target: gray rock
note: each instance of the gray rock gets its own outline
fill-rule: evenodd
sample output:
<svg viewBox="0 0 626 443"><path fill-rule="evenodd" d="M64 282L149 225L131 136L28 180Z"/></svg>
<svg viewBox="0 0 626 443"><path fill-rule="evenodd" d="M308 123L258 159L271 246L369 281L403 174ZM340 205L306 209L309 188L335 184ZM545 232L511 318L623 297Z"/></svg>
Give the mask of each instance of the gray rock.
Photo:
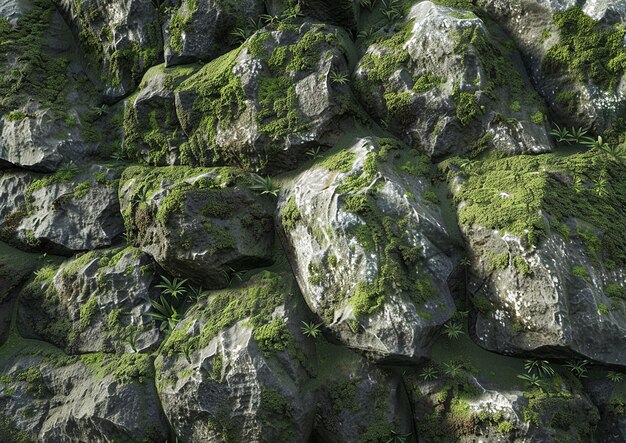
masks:
<svg viewBox="0 0 626 443"><path fill-rule="evenodd" d="M183 442L208 441L306 441L312 429L315 407L315 397L306 387L313 358L312 341L303 336L300 330L301 322L305 317L304 307L290 276L264 272L239 287L216 293L210 293L207 299L190 310L161 349L162 353L155 362L157 370L157 388L166 414L176 433Z"/></svg>
<svg viewBox="0 0 626 443"><path fill-rule="evenodd" d="M110 246L123 232L123 222L119 209L117 194L117 180L119 173L106 167L94 165L82 172L70 163L67 168L53 175L43 176L33 176L19 172L5 173L0 179L7 186L2 188L7 197L0 202L0 215L4 216L0 223L0 227L4 238L17 244L22 248L41 249L54 253L67 255L74 251L82 251Z"/></svg>
<svg viewBox="0 0 626 443"><path fill-rule="evenodd" d="M247 189L244 178L238 170L226 168L198 168L171 167L167 168L129 168L124 172L120 190L121 207L132 239L141 249L149 254L170 274L189 278L209 288L217 288L227 286L231 273L271 264L273 255L272 201L269 197L257 196Z"/></svg>
<svg viewBox="0 0 626 443"><path fill-rule="evenodd" d="M102 78L105 98L114 101L131 93L139 82L143 73L150 67L162 61L162 35L159 13L154 2L139 0L116 0L112 2L108 0L61 0L61 8L74 31L87 58L94 67L96 74Z"/></svg>
<svg viewBox="0 0 626 443"><path fill-rule="evenodd" d="M38 265L40 257L39 255L25 253L0 242L0 347L8 337L13 311L14 302L20 286L27 279Z"/></svg>
<svg viewBox="0 0 626 443"><path fill-rule="evenodd" d="M370 353L378 360L393 361L415 361L428 355L433 333L442 324L450 318L455 308L446 282L456 266L456 253L438 207L424 199L428 192L432 193L425 175L429 170L428 161L414 151L402 153L396 150L395 141L359 139L349 150L343 151L301 174L281 196L277 221L282 227L284 245L305 299L312 311L323 319L325 325L344 345Z"/></svg>
<svg viewBox="0 0 626 443"><path fill-rule="evenodd" d="M81 359L64 357L56 348L39 346L45 357L11 354L0 363L0 401L3 429L9 437L29 441L33 440L77 443L86 441L105 442L115 439L126 441L165 441L168 434L167 425L160 408L152 380L153 375L149 356L141 354L128 354L122 357L108 356L102 354L86 355ZM24 340L15 342L21 347L39 343Z"/></svg>
<svg viewBox="0 0 626 443"><path fill-rule="evenodd" d="M128 102L125 109L124 122L125 135L124 140L124 152L131 158L151 164L174 164L178 157L178 147L188 139L180 128L175 106L174 90L182 81L198 70L199 66L195 65L173 68L165 68L165 65L158 65L147 71L140 85L137 93Z"/></svg>
<svg viewBox="0 0 626 443"><path fill-rule="evenodd" d="M160 335L155 323L146 314L151 308L151 299L157 295L151 289L156 271L153 259L134 248L117 248L108 250L90 252L63 264L57 269L53 267L40 271L23 291L20 300L18 326L22 335L43 340L65 349L69 353L108 352L133 352L151 349L158 343Z"/></svg>
<svg viewBox="0 0 626 443"><path fill-rule="evenodd" d="M197 61L205 61L213 59L233 48L235 41L233 33L236 29L244 30L250 27L250 22L257 22L265 9L263 0L249 0L234 2L224 2L217 0L184 0L176 11L169 17L169 21L164 25L165 47L165 62L167 66L175 65Z"/></svg>
<svg viewBox="0 0 626 443"><path fill-rule="evenodd" d="M94 146L84 142L80 139L76 129L69 129L63 120L59 120L57 113L34 103L30 103L18 112L24 112L25 117L17 120L9 120L6 115L0 122L1 131L0 140L0 159L10 164L24 168L38 171L49 172L56 171L62 164L75 160L81 163L85 157L94 153Z"/></svg>
<svg viewBox="0 0 626 443"><path fill-rule="evenodd" d="M600 420L598 424L598 439L604 442L611 443L623 442L626 438L626 417L624 414L625 407L623 397L619 394L623 387L623 382L615 382L605 379L596 379L594 380L585 380L584 385L585 389L593 403L598 407L600 414Z"/></svg>
<svg viewBox="0 0 626 443"><path fill-rule="evenodd" d="M591 69L588 65L582 75L570 75L571 58L567 65L551 72L545 58L548 50L559 42L559 31L553 20L554 14L578 6L587 15L602 22L602 26L626 23L626 7L621 0L588 0L584 1L564 0L550 0L546 1L530 0L479 0L478 5L489 13L507 32L514 40L523 55L533 81L541 95L545 98L556 117L565 124L583 127L593 127L598 133L602 133L613 125L619 112L626 104L626 75L616 76L615 81L616 85L608 89L604 86L596 84L587 77Z"/></svg>
<svg viewBox="0 0 626 443"><path fill-rule="evenodd" d="M486 140L497 149L510 153L531 152L545 152L551 148L547 137L542 102L533 91L518 54L505 47L504 38L497 28L489 27L473 13L465 13L425 1L417 4L413 7L401 31L371 45L359 63L355 73L355 83L359 98L373 117L385 123L395 135L431 156L440 158L449 154L463 154L478 155Z"/></svg>
<svg viewBox="0 0 626 443"><path fill-rule="evenodd" d="M407 371L406 382L413 405L413 412L420 441L427 442L461 442L468 443L478 441L493 443L514 442L540 442L561 440L586 441L592 438L592 431L598 421L598 411L582 391L578 383L562 379L559 374L542 382L542 389L519 389L508 385L488 383L471 374L469 368L463 368L455 377L439 372L435 380L424 380L415 373Z"/></svg>
<svg viewBox="0 0 626 443"><path fill-rule="evenodd" d="M485 348L506 354L533 355L555 358L572 357L578 355L607 364L626 366L626 357L622 351L626 335L626 315L618 299L612 299L602 291L611 281L624 281L624 270L604 271L594 266L589 258L584 245L579 239L565 240L560 235L554 234L545 239L538 248L530 252L522 246L520 239L510 235L500 235L494 231L477 227L465 230L475 263L477 278L474 288L484 284L484 294L479 295L493 303L493 309L485 309L477 315L475 330L478 343ZM492 258L507 254L506 268L495 269L491 266ZM516 257L523 257L532 275L523 275L514 262ZM578 266L588 272L588 277L574 275L574 269ZM609 312L603 312L610 307Z"/></svg>
<svg viewBox="0 0 626 443"><path fill-rule="evenodd" d="M347 76L348 67L342 46L350 42L343 31L331 26L306 23L298 26L292 25L278 31L264 30L254 35L241 50L235 50L204 66L199 72L182 83L176 91L177 114L189 142L181 148L181 161L185 164L213 165L226 164L244 165L253 170L273 173L295 168L302 160L306 151L316 145L325 143L324 137L336 128L338 119L347 109L346 99L350 96L349 87L332 80L336 76Z"/></svg>
<svg viewBox="0 0 626 443"><path fill-rule="evenodd" d="M319 391L315 426L313 432L314 441L338 443L361 441L388 441L396 437L414 435L408 398L401 377L369 363L366 359L342 346L331 345L318 340L318 351L319 371L316 375L316 381Z"/></svg>

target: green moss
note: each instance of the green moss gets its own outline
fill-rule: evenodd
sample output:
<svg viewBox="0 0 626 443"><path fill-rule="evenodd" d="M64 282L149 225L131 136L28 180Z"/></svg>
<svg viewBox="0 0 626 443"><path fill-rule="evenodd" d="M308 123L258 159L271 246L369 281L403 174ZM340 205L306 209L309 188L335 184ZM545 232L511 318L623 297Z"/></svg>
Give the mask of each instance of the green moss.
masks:
<svg viewBox="0 0 626 443"><path fill-rule="evenodd" d="M626 301L626 288L620 284L616 283L608 284L604 289L604 294L608 297L620 299Z"/></svg>
<svg viewBox="0 0 626 443"><path fill-rule="evenodd" d="M288 330L284 319L275 319L270 322L254 329L253 336L257 342L261 351L267 354L274 352L286 351L292 337L291 334Z"/></svg>
<svg viewBox="0 0 626 443"><path fill-rule="evenodd" d="M10 24L6 17L0 18L0 39L3 43L0 50L3 71L0 77L0 88L3 92L0 101L0 115L17 109L34 97L45 107L51 107L62 120L65 116L67 109L65 98L68 75L69 51L52 50L48 41L51 22L56 11L54 2L50 0L35 0L19 18L16 25ZM24 117L20 110L10 114L10 119L19 120Z"/></svg>
<svg viewBox="0 0 626 443"><path fill-rule="evenodd" d="M521 256L515 256L513 259L513 264L514 266L520 274L524 277L528 277L532 276L533 273L531 268L527 261Z"/></svg>
<svg viewBox="0 0 626 443"><path fill-rule="evenodd" d="M189 142L181 146L181 162L188 165L195 164L205 165L215 162L221 154L215 148L215 137L219 125L227 125L240 116L245 109L245 98L240 79L232 71L236 59L242 49L236 49L214 60L207 64L195 74L182 82L176 91L195 93L197 97L193 105L193 113L182 117L185 122L184 126L191 126L193 130L189 138Z"/></svg>
<svg viewBox="0 0 626 443"><path fill-rule="evenodd" d="M96 314L98 307L98 302L97 297L91 296L85 304L80 307L80 319L79 324L82 330L87 328Z"/></svg>
<svg viewBox="0 0 626 443"><path fill-rule="evenodd" d="M258 337L262 342L261 347L267 351L275 351L289 343L288 332L271 317L277 307L288 299L290 291L290 282L285 276L267 271L264 271L250 279L246 285L240 288L213 292L206 303L197 305L189 311L186 318L199 318L205 321L200 334L192 337L187 335L187 328L179 328L174 331L163 346L162 352L169 355L183 351L183 347L188 345L195 349L205 347L221 331L244 319L248 319L247 323L253 330L254 338ZM260 332L256 332L256 328L262 328Z"/></svg>
<svg viewBox="0 0 626 443"><path fill-rule="evenodd" d="M547 51L544 65L545 72L552 74L568 73L575 80L583 81L588 78L597 85L606 89L613 88L626 70L626 49L623 44L625 33L624 28L616 28L603 25L586 15L580 7L576 6L565 11L561 11L554 14L554 22L559 31L559 42L553 46Z"/></svg>
<svg viewBox="0 0 626 443"><path fill-rule="evenodd" d="M280 441L293 441L294 436L291 422L293 413L293 408L280 392L272 388L262 387L260 397L259 414L262 422L274 430L280 437Z"/></svg>
<svg viewBox="0 0 626 443"><path fill-rule="evenodd" d="M456 107L456 116L460 123L465 126L468 125L479 117L482 113L481 107L476 97L475 93L464 91L460 92L457 92L454 96Z"/></svg>
<svg viewBox="0 0 626 443"><path fill-rule="evenodd" d="M169 45L174 51L180 53L183 49L183 45L182 34L189 31L189 26L193 15L197 8L197 0L185 0L183 4L174 14L170 20L169 26L170 38Z"/></svg>
<svg viewBox="0 0 626 443"><path fill-rule="evenodd" d="M356 155L352 152L348 151L341 151L324 159L316 164L324 168L328 169L332 171L337 171L346 173L351 170L356 159Z"/></svg>
<svg viewBox="0 0 626 443"><path fill-rule="evenodd" d="M543 124L545 119L545 118L544 114L540 111L538 111L531 116L531 121L536 124L539 125Z"/></svg>
<svg viewBox="0 0 626 443"><path fill-rule="evenodd" d="M37 437L17 428L11 419L3 414L0 414L0 436L1 434L7 443L34 443Z"/></svg>
<svg viewBox="0 0 626 443"><path fill-rule="evenodd" d="M587 281L591 278L588 271L586 267L579 265L577 265L572 267L572 274L577 277L581 278Z"/></svg>
<svg viewBox="0 0 626 443"><path fill-rule="evenodd" d="M98 377L102 379L109 376L122 385L134 382L144 383L153 377L153 370L152 361L149 355L140 353L126 354L119 356L101 353L80 355L81 361L89 367L94 373Z"/></svg>
<svg viewBox="0 0 626 443"><path fill-rule="evenodd" d="M427 75L423 75L417 78L412 88L414 92L418 93L422 93L439 86L445 81L441 78L434 75L428 74Z"/></svg>
<svg viewBox="0 0 626 443"><path fill-rule="evenodd" d="M617 232L626 232L626 222L624 215L626 171L606 156L589 151L567 157L550 154L504 158L491 158L473 162L465 167L464 175L466 179L455 197L456 202L465 201L464 206L459 209L459 221L466 226L477 225L508 232L526 239L530 245L535 245L550 232L553 225L559 227L556 232L563 231L560 227L573 220L578 220L579 227L575 233L585 244L591 258L597 261L609 261L619 265L626 264L626 240ZM587 184L579 193L574 190L575 177ZM598 182L603 184L603 192L597 192ZM565 181L559 178L566 177Z"/></svg>
<svg viewBox="0 0 626 443"><path fill-rule="evenodd" d="M293 230L301 219L301 214L297 206L293 197L289 199L289 200L283 209L281 217L283 227L287 231Z"/></svg>

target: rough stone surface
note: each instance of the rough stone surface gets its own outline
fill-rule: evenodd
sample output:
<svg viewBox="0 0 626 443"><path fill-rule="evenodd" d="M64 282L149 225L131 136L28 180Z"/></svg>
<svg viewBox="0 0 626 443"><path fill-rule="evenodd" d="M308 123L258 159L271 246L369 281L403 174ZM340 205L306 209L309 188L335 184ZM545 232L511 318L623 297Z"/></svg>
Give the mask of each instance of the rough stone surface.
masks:
<svg viewBox="0 0 626 443"><path fill-rule="evenodd" d="M215 336L207 341L202 339L213 322L220 322L218 312L216 317L204 314L202 304L187 314L164 347L165 353L157 359L157 386L164 410L177 434L187 441L224 441L230 439L237 441L304 441L310 433L314 421L315 398L310 390L305 388L314 355L311 344L301 333L300 326L305 314L302 303L293 295L295 291L291 277L283 276L284 282L277 287L267 282L276 278L275 273L254 277L241 290L270 285L272 292L279 290L278 298L283 299L270 314L274 322L284 325L284 334L289 335L287 348L272 349L278 342L257 341L259 326L252 327L246 319L217 330ZM232 303L247 303L246 299L238 300L237 289L231 289L235 296L225 310L233 309ZM193 342L191 350L175 354L174 347ZM218 294L217 299L210 295L206 303L220 303Z"/></svg>
<svg viewBox="0 0 626 443"><path fill-rule="evenodd" d="M478 294L493 303L493 312L479 312L476 321L476 334L477 342L488 349L507 354L538 355L549 357L581 356L608 364L625 366L626 362L622 349L625 343L626 316L619 307L603 313L601 306L618 306L620 302L609 298L602 290L611 281L624 281L623 270L605 271L596 268L586 256L584 245L578 240L565 240L555 233L543 241L540 247L531 252L525 252L517 238L474 226L466 232L478 277L473 287L482 289ZM532 273L532 278L522 278L521 271L512 264L515 256L524 257ZM490 259L504 253L508 255L510 262L504 269L492 269ZM588 277L576 276L573 270L575 266L582 266L589 271Z"/></svg>
<svg viewBox="0 0 626 443"><path fill-rule="evenodd" d="M513 39L521 51L537 89L547 102L557 118L565 124L583 127L593 127L602 132L610 128L615 122L616 117L626 104L626 77L618 78L616 87L607 90L594 84L592 80L578 78L565 71L546 74L545 69L545 57L548 50L559 41L559 31L553 20L554 14L578 6L591 17L607 25L626 23L626 6L620 0L553 1L517 0L513 1L491 0L481 0L477 3L494 17ZM569 104L571 100L558 97L561 92L573 93L573 104Z"/></svg>
<svg viewBox="0 0 626 443"><path fill-rule="evenodd" d="M413 7L401 32L371 45L357 67L355 81L359 98L375 119L380 119L395 134L411 145L434 157L463 153L478 154L480 140L488 140L495 148L510 153L530 152L535 153L544 152L550 149L541 100L533 93L519 56L505 47L505 38L497 27L489 27L473 13L464 13L426 1Z"/></svg>
<svg viewBox="0 0 626 443"><path fill-rule="evenodd" d="M159 179L152 173L145 176L151 189L145 187L141 170L125 173L120 189L122 210L136 242L142 250L151 255L167 272L194 280L208 288L224 287L233 272L271 264L274 237L271 210L268 206L269 197L259 197L235 181L232 169L191 169L186 176L168 180ZM145 202L137 202L143 191Z"/></svg>
<svg viewBox="0 0 626 443"><path fill-rule="evenodd" d="M51 268L51 281L38 276L27 286L20 299L18 326L23 336L36 338L53 344L64 349L69 353L110 352L134 352L152 349L161 336L152 319L145 314L151 309L151 298L157 298L152 288L155 278L155 265L150 257L133 248L117 248L88 253L74 260L66 262L57 269Z"/></svg>
<svg viewBox="0 0 626 443"><path fill-rule="evenodd" d="M151 374L142 374L146 379L131 376L122 383L111 374L95 374L100 369L97 362L89 366L78 359L68 360L48 348L43 349L49 353L45 358L17 354L3 360L0 370L8 378L0 383L0 403L2 411L3 428L11 438L27 440L80 442L85 441L107 441L113 439L136 441L164 441L167 437L167 426L159 406L154 387L150 383ZM33 343L22 341L21 345Z"/></svg>
<svg viewBox="0 0 626 443"><path fill-rule="evenodd" d="M182 64L201 60L205 61L213 59L233 48L237 38L232 34L238 29L245 31L250 28L251 24L258 22L265 9L263 0L249 0L233 2L224 2L213 0L205 0L193 1L187 0L182 2L179 8L173 13L164 27L165 43L165 62L167 66Z"/></svg>
<svg viewBox="0 0 626 443"><path fill-rule="evenodd" d="M367 173L374 157L377 143L362 138L350 149L351 159L342 173L317 166L300 175L282 195L279 205L278 222L282 227L286 248L300 287L309 306L343 344L370 353L382 360L415 360L428 355L433 332L453 314L454 306L446 281L455 268L456 253L445 240L450 238L438 210L426 201L422 195L429 189L424 176L411 176L394 169L391 161L378 165L374 173ZM349 199L369 196L375 205L359 214L351 212L346 203ZM358 176L361 182L353 190L347 191L341 188ZM375 233L371 236L364 245L363 230ZM397 271L410 275L409 281L402 281ZM386 155L395 156L393 150Z"/></svg>
<svg viewBox="0 0 626 443"><path fill-rule="evenodd" d="M93 165L89 169L80 171L76 168L53 175L34 177L21 172L5 173L0 180L7 185L3 190L8 198L2 202L0 213L3 217L0 227L4 237L24 248L40 249L59 254L66 254L76 251L83 251L110 246L123 232L123 222L119 210L116 184L119 173L103 166Z"/></svg>

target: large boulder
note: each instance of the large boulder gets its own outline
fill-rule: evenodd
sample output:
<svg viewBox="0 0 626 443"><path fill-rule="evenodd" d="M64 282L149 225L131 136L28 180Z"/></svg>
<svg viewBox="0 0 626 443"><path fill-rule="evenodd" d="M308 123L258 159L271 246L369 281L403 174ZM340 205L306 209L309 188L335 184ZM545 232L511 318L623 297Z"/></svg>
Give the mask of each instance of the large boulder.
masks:
<svg viewBox="0 0 626 443"><path fill-rule="evenodd" d="M534 93L519 56L516 51L510 49L502 32L494 25L489 26L474 14L436 5L428 0L415 5L398 33L387 36L380 31L370 38L375 39L359 62L355 74L355 84L358 97L373 117L380 121L405 142L431 156L440 158L452 153L477 155L489 145L508 153L531 152L543 152L551 149L545 126L544 106L538 95Z"/></svg>
<svg viewBox="0 0 626 443"><path fill-rule="evenodd" d="M428 355L432 337L437 328L450 318L455 309L447 282L456 266L457 257L453 241L443 220L427 175L430 169L427 159L414 151L401 151L393 139L359 139L351 148L336 152L297 177L281 196L277 220L280 225L285 248L303 294L312 311L322 319L326 327L345 345L369 353L377 359L387 361L415 361Z"/></svg>
<svg viewBox="0 0 626 443"><path fill-rule="evenodd" d="M169 18L164 27L165 33L165 62L167 66L199 61L205 61L213 59L223 54L232 48L237 39L234 32L247 30L252 23L258 22L265 9L263 0L249 0L233 2L224 2L217 0L184 0Z"/></svg>
<svg viewBox="0 0 626 443"><path fill-rule="evenodd" d="M55 171L63 162L82 161L95 150L95 144L84 142L83 131L85 125L77 109L82 112L86 110L84 102L90 99L85 84L81 83L84 91L77 91L79 76L83 74L80 64L73 58L75 48L69 28L51 2L28 0L18 1L8 0L3 2L0 11L0 19L7 20L0 29L0 39L4 42L0 51L0 88L5 92L0 99L0 167L11 165L42 171Z"/></svg>
<svg viewBox="0 0 626 443"><path fill-rule="evenodd" d="M270 197L256 195L246 187L246 176L234 168L200 168L178 167L153 168L131 167L124 172L120 187L121 208L126 222L129 239L154 258L165 270L174 275L189 278L209 288L225 287L234 272L272 264L274 234L272 220L273 203Z"/></svg>
<svg viewBox="0 0 626 443"><path fill-rule="evenodd" d="M157 370L157 387L165 413L181 442L214 441L307 441L313 425L316 398L307 388L307 382L314 358L312 339L305 337L300 330L302 321L306 318L306 309L299 296L291 275L263 271L237 287L209 294L207 298L189 310L163 346L155 363Z"/></svg>
<svg viewBox="0 0 626 443"><path fill-rule="evenodd" d="M600 152L590 151L568 157L560 157L549 154L541 156L520 156L507 159L489 159L464 165L460 171L452 164L450 173L461 225L467 241L473 272L469 289L476 307L475 332L477 342L488 349L506 354L535 355L553 358L570 358L579 356L607 364L625 366L626 358L622 350L626 342L626 328L624 270L626 266L626 246L622 235L624 215L624 196L621 190L626 179L623 166Z"/></svg>
<svg viewBox="0 0 626 443"><path fill-rule="evenodd" d="M166 441L168 434L168 428L156 396L150 357L145 354L128 354L121 356L101 354L90 354L80 357L69 358L55 348L43 346L37 342L15 339L9 355L4 355L0 365L0 426L9 442L44 441L59 441L75 443L88 441L103 442L114 440L125 441ZM28 345L38 344L40 353L36 356L28 355Z"/></svg>
<svg viewBox="0 0 626 443"><path fill-rule="evenodd" d="M199 69L199 65L189 65L180 67L168 68L162 64L152 68L146 72L139 87L138 92L129 99L125 109L124 118L124 153L131 158L140 158L150 164L175 164L178 158L178 147L188 139L181 129L176 112L174 90L180 83Z"/></svg>
<svg viewBox="0 0 626 443"><path fill-rule="evenodd" d="M77 37L81 47L92 67L96 78L100 77L104 90L104 96L111 102L131 93L140 81L143 73L150 67L159 63L163 59L161 20L161 13L157 6L160 2L137 0L61 0L61 8Z"/></svg>
<svg viewBox="0 0 626 443"><path fill-rule="evenodd" d="M39 339L53 344L70 353L109 352L135 352L153 348L159 342L160 334L153 320L145 314L151 309L151 301L156 295L152 287L155 279L155 264L150 257L133 248L117 248L87 253L60 266L48 265L39 270L34 278L23 289L19 300L18 327L22 335Z"/></svg>
<svg viewBox="0 0 626 443"><path fill-rule="evenodd" d="M623 26L626 22L626 6L620 0L552 1L522 0L478 0L477 5L485 10L501 24L516 42L522 52L537 89L549 104L556 117L565 124L594 128L599 134L612 127L614 131L624 132L624 121L619 112L626 106L626 52Z"/></svg>
<svg viewBox="0 0 626 443"><path fill-rule="evenodd" d="M34 175L21 172L5 172L0 178L3 184L2 188L7 198L0 203L0 233L5 240L16 244L22 248L39 249L58 254L68 255L75 251L82 251L111 246L123 232L123 220L120 213L117 195L117 180L120 176L119 172L104 166L96 165L80 170L70 162L56 173L44 176Z"/></svg>
<svg viewBox="0 0 626 443"><path fill-rule="evenodd" d="M348 68L343 47L350 42L343 30L326 25L306 23L300 25L287 25L258 32L241 48L210 62L176 89L176 105L178 118L189 141L180 147L180 160L183 164L202 165L234 164L259 171L278 172L295 168L305 157L305 152L320 143L336 128L338 119L349 107L346 100L350 95L349 87L345 83Z"/></svg>

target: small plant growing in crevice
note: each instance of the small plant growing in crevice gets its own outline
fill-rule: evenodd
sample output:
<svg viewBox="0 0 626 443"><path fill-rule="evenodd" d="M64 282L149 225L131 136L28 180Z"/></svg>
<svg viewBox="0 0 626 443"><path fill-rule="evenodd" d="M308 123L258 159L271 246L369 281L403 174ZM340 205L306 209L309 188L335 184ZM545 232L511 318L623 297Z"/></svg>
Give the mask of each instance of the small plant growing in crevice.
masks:
<svg viewBox="0 0 626 443"><path fill-rule="evenodd" d="M520 374L516 377L524 381L528 386L537 388L542 389L540 379L536 374L532 373L533 374Z"/></svg>
<svg viewBox="0 0 626 443"><path fill-rule="evenodd" d="M450 339L457 339L464 334L463 327L462 323L453 320L449 322L444 325L444 334Z"/></svg>
<svg viewBox="0 0 626 443"><path fill-rule="evenodd" d="M308 322L302 321L302 325L301 330L304 335L308 337L315 338L317 338L321 333L321 332L320 328L322 324L316 324L312 322L306 323Z"/></svg>
<svg viewBox="0 0 626 443"><path fill-rule="evenodd" d="M160 331L171 332L181 320L176 309L167 301L162 294L160 297L160 302L155 300L151 301L152 306L155 310L155 312L149 312L148 315L161 322Z"/></svg>
<svg viewBox="0 0 626 443"><path fill-rule="evenodd" d="M624 377L625 376L621 373L613 371L608 371L606 378L615 383L619 383L619 382L623 381Z"/></svg>
<svg viewBox="0 0 626 443"><path fill-rule="evenodd" d="M155 287L162 289L162 294L168 295L175 299L187 293L187 289L185 286L187 279L178 280L178 278L174 278L171 280L164 276L161 277L162 281L161 283Z"/></svg>
<svg viewBox="0 0 626 443"><path fill-rule="evenodd" d="M280 191L280 187L269 177L264 178L256 174L252 174L252 183L249 188L253 191L258 193L261 195L268 195L276 197Z"/></svg>
<svg viewBox="0 0 626 443"><path fill-rule="evenodd" d="M426 367L421 371L420 376L423 380L436 380L438 377L438 371L431 365Z"/></svg>
<svg viewBox="0 0 626 443"><path fill-rule="evenodd" d="M349 76L343 73L338 72L336 71L332 71L329 76L332 82L337 84L344 85L349 83Z"/></svg>
<svg viewBox="0 0 626 443"><path fill-rule="evenodd" d="M528 374L536 373L540 378L545 378L553 376L555 372L548 361L542 360L531 359L529 360L525 360L524 367Z"/></svg>
<svg viewBox="0 0 626 443"><path fill-rule="evenodd" d="M590 361L586 360L569 360L564 366L574 375L578 378L583 378L587 377L587 371L588 371L587 367Z"/></svg>

